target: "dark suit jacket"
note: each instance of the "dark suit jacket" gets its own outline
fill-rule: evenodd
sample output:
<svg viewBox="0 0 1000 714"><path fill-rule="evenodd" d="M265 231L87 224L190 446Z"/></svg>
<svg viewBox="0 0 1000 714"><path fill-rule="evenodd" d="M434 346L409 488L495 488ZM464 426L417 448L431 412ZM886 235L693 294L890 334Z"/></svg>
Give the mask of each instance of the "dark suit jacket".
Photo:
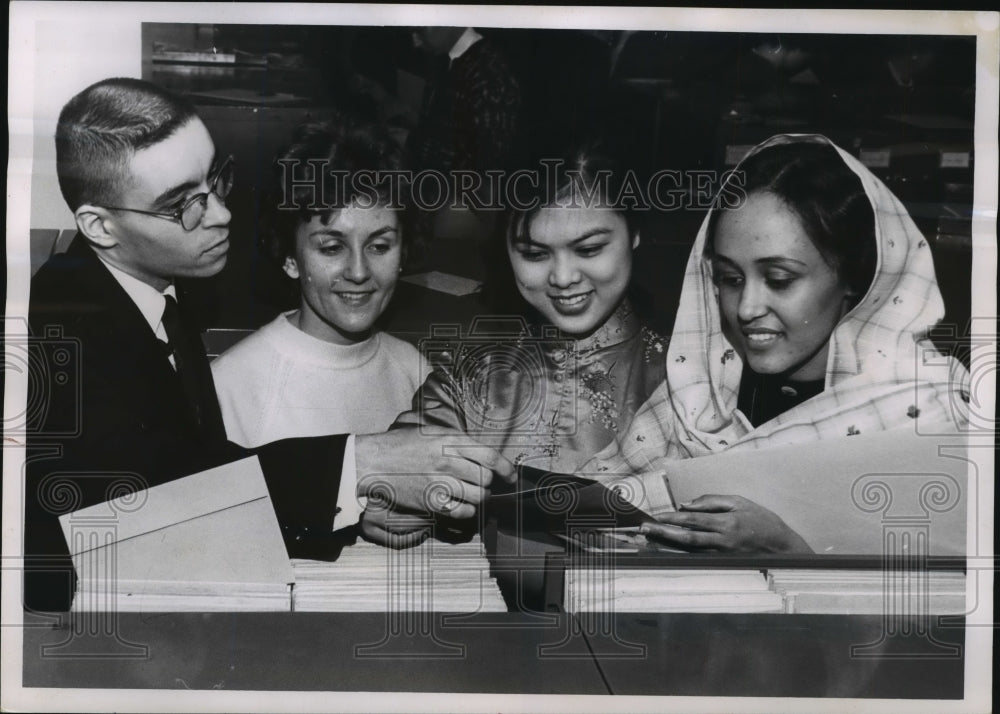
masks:
<svg viewBox="0 0 1000 714"><path fill-rule="evenodd" d="M248 452L226 440L208 364L191 319L184 320L189 336L198 346L202 359L195 367L212 399L199 428L179 380L159 341L132 300L79 234L66 253L52 257L36 274L31 285L30 325L33 336L28 400L30 424L25 488L25 605L32 609L65 610L72 601L74 575L57 516L117 496L112 484L123 480L147 488L254 453L258 454L286 542L292 551L307 531L329 533L335 513L346 436L285 440ZM184 317L184 297L179 285L179 303Z"/></svg>

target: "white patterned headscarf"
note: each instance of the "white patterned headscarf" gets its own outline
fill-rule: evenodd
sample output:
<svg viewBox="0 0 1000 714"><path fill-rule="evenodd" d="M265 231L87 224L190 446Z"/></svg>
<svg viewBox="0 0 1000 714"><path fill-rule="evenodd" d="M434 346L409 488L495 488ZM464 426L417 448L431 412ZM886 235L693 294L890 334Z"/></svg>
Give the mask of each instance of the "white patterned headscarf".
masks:
<svg viewBox="0 0 1000 714"><path fill-rule="evenodd" d="M824 391L755 428L736 407L744 362L724 335L709 262L704 256L710 215L703 221L687 265L677 316L667 353L666 380L638 411L627 432L593 459L583 470L590 473L637 473L656 470L659 460L695 457L728 450L765 448L881 431L921 422L959 426L967 419L968 373L958 360L941 355L927 338L927 331L945 316L928 244L898 199L861 163L820 135L780 135L763 142L747 156L774 145L803 142L824 143L835 147L846 165L858 176L873 206L878 257L874 280L861 301L843 317L831 336Z"/></svg>

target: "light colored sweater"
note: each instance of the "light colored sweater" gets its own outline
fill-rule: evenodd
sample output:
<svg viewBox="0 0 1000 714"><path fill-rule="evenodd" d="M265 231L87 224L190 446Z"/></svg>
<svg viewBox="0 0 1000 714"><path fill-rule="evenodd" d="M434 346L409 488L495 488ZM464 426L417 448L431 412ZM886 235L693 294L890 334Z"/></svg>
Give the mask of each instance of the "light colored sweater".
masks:
<svg viewBox="0 0 1000 714"><path fill-rule="evenodd" d="M343 346L317 339L303 332L291 322L296 311L281 315L227 351L211 364L228 438L244 447L253 447L285 438L347 433L361 434L385 431L399 413L410 409L412 395L423 381L419 353L412 345L379 331L360 344Z"/></svg>

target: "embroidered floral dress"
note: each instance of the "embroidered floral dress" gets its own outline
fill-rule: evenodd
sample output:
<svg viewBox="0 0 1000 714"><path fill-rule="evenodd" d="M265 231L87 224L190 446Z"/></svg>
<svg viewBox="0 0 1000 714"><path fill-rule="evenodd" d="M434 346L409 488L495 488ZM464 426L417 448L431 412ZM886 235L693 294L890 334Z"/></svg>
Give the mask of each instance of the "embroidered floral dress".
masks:
<svg viewBox="0 0 1000 714"><path fill-rule="evenodd" d="M417 424L431 434L443 428L460 430L497 449L511 461L553 471L574 472L630 424L633 415L664 379L666 340L641 325L627 304L623 304L597 332L582 340L566 339L553 328L543 328L541 335L529 335L523 322L497 329L426 342L423 350L435 369L415 395L412 409L398 417L393 427Z"/></svg>

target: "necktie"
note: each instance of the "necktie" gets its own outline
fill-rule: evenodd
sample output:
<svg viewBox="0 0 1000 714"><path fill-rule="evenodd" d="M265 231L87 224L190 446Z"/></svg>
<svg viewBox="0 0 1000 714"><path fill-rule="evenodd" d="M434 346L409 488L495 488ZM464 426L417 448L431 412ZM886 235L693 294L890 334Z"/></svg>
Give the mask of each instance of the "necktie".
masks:
<svg viewBox="0 0 1000 714"><path fill-rule="evenodd" d="M176 371L181 372L183 356L178 354L183 338L183 331L181 325L178 305L174 297L170 295L164 295L165 301L162 323L167 336L167 341L164 345L166 355L174 357Z"/></svg>
<svg viewBox="0 0 1000 714"><path fill-rule="evenodd" d="M168 338L165 348L167 354L172 355L178 376L181 382L186 399L197 427L205 436L214 437L221 422L221 418L207 359L202 348L197 342L197 335L185 329L176 300L171 295L165 295L165 304L162 323Z"/></svg>

